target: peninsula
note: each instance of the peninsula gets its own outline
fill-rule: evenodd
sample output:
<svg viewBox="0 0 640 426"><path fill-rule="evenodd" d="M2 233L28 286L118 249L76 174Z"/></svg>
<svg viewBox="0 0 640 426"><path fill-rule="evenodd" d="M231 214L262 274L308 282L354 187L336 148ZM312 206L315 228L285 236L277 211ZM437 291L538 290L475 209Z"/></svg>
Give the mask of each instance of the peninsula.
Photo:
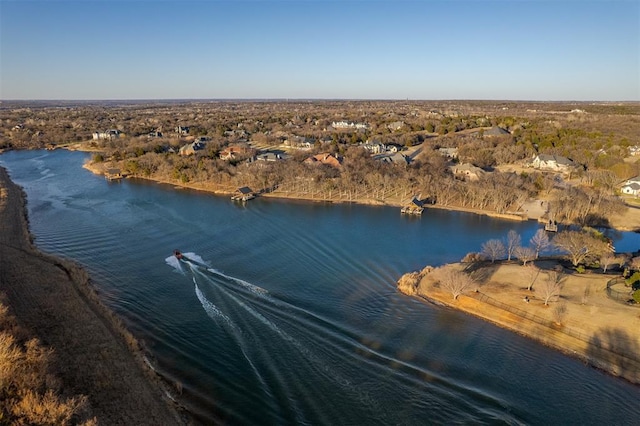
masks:
<svg viewBox="0 0 640 426"><path fill-rule="evenodd" d="M577 273L564 265L560 258L534 261L537 270L512 261L494 262L463 262L442 267L452 269L471 278L473 282L455 298L444 277L435 268L427 267L421 271L406 274L398 280L398 289L405 294L471 314L580 359L587 364L628 380L634 383L640 383L640 341L637 331L640 326L640 307L625 303L630 297L617 301L608 295L607 285L616 275L593 271L589 273ZM550 294L535 289L548 285L549 275L560 282L556 293ZM621 282L617 286L621 295L630 291ZM554 302L544 301L549 295L549 299Z"/></svg>

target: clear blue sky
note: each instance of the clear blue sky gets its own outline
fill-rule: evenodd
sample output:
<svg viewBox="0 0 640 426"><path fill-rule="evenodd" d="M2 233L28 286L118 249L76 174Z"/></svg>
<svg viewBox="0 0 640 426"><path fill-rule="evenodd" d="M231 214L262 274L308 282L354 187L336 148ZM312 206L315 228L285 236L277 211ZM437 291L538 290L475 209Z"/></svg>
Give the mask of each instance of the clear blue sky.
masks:
<svg viewBox="0 0 640 426"><path fill-rule="evenodd" d="M584 1L580 0L444 1L387 1L383 0L213 1L60 1L0 0L0 99L138 99L201 98L442 99L583 100L640 100L640 4L639 0Z"/></svg>

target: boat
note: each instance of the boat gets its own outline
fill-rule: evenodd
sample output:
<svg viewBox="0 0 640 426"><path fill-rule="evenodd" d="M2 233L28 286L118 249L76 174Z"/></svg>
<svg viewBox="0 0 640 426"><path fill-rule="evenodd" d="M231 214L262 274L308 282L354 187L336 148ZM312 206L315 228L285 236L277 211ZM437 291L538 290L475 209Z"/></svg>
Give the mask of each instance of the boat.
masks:
<svg viewBox="0 0 640 426"><path fill-rule="evenodd" d="M179 250L175 249L173 253L175 257L179 260L183 259L183 255L182 254Z"/></svg>

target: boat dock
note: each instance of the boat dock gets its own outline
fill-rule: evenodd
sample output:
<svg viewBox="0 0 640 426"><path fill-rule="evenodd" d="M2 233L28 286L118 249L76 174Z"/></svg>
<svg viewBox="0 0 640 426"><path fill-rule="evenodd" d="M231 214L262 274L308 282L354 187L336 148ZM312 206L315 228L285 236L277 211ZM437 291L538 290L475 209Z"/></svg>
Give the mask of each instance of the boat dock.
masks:
<svg viewBox="0 0 640 426"><path fill-rule="evenodd" d="M242 187L237 189L235 194L231 197L232 200L237 201L241 201L245 202L252 199L256 197L255 193L248 187Z"/></svg>
<svg viewBox="0 0 640 426"><path fill-rule="evenodd" d="M415 197L408 203L408 204L401 208L401 214L417 215L421 215L422 214L424 210L423 203Z"/></svg>

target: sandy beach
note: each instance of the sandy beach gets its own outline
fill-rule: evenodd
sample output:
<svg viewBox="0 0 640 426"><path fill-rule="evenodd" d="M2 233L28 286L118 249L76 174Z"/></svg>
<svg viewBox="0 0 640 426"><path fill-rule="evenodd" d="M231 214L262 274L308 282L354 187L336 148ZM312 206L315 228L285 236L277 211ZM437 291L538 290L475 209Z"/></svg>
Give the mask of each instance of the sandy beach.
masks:
<svg viewBox="0 0 640 426"><path fill-rule="evenodd" d="M399 281L398 289L406 294L466 312L532 339L582 360L587 364L624 378L634 383L640 383L640 307L628 305L609 298L606 293L606 283L616 275L596 273L576 274L564 269L564 284L559 300L546 306L536 293L527 289L528 279L523 266L514 262L505 262L500 264L485 264L472 273L479 284L478 291L471 291L454 300L451 294L437 284L430 273L414 273L403 276ZM545 273L559 263L554 260L544 260L537 263L542 270L537 280L545 279ZM564 305L565 311L560 317L554 311L558 304ZM461 269L469 265L457 264Z"/></svg>
<svg viewBox="0 0 640 426"><path fill-rule="evenodd" d="M99 300L92 287L90 279L84 270L71 262L41 253L31 244L24 195L20 188L12 183L4 169L0 168L0 290L5 295L5 302L20 327L25 329L30 336L38 338L43 345L53 349L54 353L50 372L62 382L63 396L85 395L88 399L88 408L100 425L153 425L186 424L186 420L171 401L166 387L144 362L144 356L137 343L116 318Z"/></svg>

